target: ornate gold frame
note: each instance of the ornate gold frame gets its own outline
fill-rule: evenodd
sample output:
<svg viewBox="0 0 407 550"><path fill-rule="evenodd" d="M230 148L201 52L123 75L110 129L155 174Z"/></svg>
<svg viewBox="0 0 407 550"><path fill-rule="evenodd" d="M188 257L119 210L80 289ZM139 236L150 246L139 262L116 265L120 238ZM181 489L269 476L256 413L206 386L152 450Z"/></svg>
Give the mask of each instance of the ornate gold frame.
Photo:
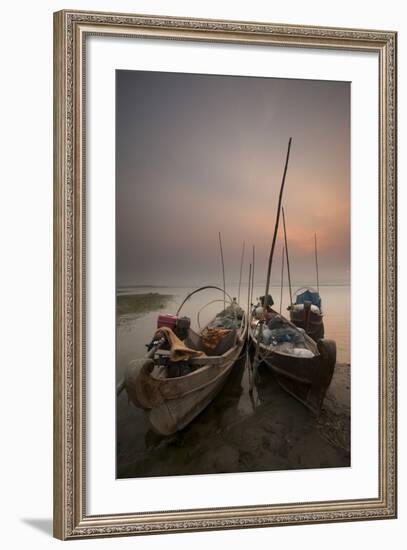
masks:
<svg viewBox="0 0 407 550"><path fill-rule="evenodd" d="M61 11L54 14L54 384L54 535L60 539L209 530L325 522L396 518L396 42L396 32L280 25L249 22L204 20L140 15L69 11ZM379 163L379 396L379 496L372 499L261 506L93 516L86 515L85 475L85 369L84 356L85 334L85 233L84 229L85 195L83 100L84 52L86 36L94 33L122 36L288 46L370 51L379 54Z"/></svg>

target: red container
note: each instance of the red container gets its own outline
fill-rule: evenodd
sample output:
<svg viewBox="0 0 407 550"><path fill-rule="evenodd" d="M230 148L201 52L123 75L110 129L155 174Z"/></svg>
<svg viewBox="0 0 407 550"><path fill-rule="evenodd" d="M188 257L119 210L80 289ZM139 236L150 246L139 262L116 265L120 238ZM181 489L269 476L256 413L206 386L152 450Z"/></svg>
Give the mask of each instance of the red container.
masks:
<svg viewBox="0 0 407 550"><path fill-rule="evenodd" d="M177 320L177 316L176 315L166 314L161 314L158 316L157 323L157 328L165 327L169 327L173 330L175 329Z"/></svg>

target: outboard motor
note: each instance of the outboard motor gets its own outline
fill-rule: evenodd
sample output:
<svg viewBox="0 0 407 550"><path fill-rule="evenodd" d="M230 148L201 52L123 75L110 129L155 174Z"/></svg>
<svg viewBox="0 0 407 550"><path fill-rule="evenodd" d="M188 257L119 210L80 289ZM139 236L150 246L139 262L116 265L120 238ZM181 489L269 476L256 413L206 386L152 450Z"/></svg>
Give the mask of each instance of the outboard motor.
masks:
<svg viewBox="0 0 407 550"><path fill-rule="evenodd" d="M174 331L177 336L180 340L184 340L188 337L189 331L191 325L191 321L189 317L184 316L177 319L176 326Z"/></svg>
<svg viewBox="0 0 407 550"><path fill-rule="evenodd" d="M273 306L274 302L274 301L271 295L269 294L266 296L261 296L260 298L260 302L263 307L269 307Z"/></svg>
<svg viewBox="0 0 407 550"><path fill-rule="evenodd" d="M157 329L164 327L168 327L174 332L179 339L184 340L188 335L191 324L191 319L185 316L181 317L170 314L159 314L157 321Z"/></svg>
<svg viewBox="0 0 407 550"><path fill-rule="evenodd" d="M159 314L157 320L157 329L165 327L170 328L175 333L177 321L178 319L176 315L168 314ZM159 339L155 335L152 340L146 346L149 352L157 343Z"/></svg>

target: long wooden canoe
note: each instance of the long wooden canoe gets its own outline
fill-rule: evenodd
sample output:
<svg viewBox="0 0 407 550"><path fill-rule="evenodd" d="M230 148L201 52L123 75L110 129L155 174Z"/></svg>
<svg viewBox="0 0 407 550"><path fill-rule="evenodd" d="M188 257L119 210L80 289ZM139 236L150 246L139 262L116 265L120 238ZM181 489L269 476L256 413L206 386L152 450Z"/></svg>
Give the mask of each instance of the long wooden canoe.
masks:
<svg viewBox="0 0 407 550"><path fill-rule="evenodd" d="M137 406L145 410L153 430L162 435L170 435L182 429L207 407L222 388L232 370L234 364L241 354L247 335L247 317L245 312L239 308L240 314L239 326L228 331L211 353L204 345L201 337L205 327L199 334L189 329L187 337L183 343L190 348L210 353L210 354L188 359L187 367L194 370L185 375L170 377L170 368L176 366L170 359L170 353L164 344L157 348L152 357L146 359L141 367L134 365L130 365L125 376L125 386L130 400ZM206 327L213 326L218 316ZM237 304L228 308L238 307Z"/></svg>

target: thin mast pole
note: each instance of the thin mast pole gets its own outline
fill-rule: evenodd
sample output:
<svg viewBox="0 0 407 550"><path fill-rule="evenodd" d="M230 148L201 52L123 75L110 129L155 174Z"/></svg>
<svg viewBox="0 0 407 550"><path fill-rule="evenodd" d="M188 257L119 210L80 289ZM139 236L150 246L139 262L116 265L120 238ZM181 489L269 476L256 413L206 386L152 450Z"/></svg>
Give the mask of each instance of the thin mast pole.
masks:
<svg viewBox="0 0 407 550"><path fill-rule="evenodd" d="M239 282L238 289L238 304L240 304L240 296L241 284L243 265L245 249L245 240L244 242L243 240L241 257L240 268Z"/></svg>
<svg viewBox="0 0 407 550"><path fill-rule="evenodd" d="M285 164L282 181L280 189L277 211L277 213L274 231L272 243L269 257L267 275L265 293L265 305L267 302L267 296L269 292L271 272L273 258L275 246L278 230L281 208L282 199L286 176L291 146L292 139L290 136L289 140Z"/></svg>
<svg viewBox="0 0 407 550"><path fill-rule="evenodd" d="M317 237L315 232L314 235L314 240L315 256L316 272L317 286L317 290L319 294L319 278L318 265L317 246Z"/></svg>
<svg viewBox="0 0 407 550"><path fill-rule="evenodd" d="M290 303L290 307L292 304L292 290L290 272L289 258L288 254L287 235L286 230L285 215L284 208L282 208L283 222L284 235L285 245L286 257L287 265L288 281L289 285Z"/></svg>
<svg viewBox="0 0 407 550"><path fill-rule="evenodd" d="M252 245L252 272L251 287L250 298L250 302L253 303L253 299L254 283L255 264L255 245Z"/></svg>
<svg viewBox="0 0 407 550"><path fill-rule="evenodd" d="M250 262L249 267L249 274L248 289L247 308L247 319L249 319L250 311L250 293L252 277L252 265Z"/></svg>
<svg viewBox="0 0 407 550"><path fill-rule="evenodd" d="M280 300L280 309L279 311L281 315L282 309L282 301L283 293L284 273L284 263L285 255L284 257L285 248L283 243L282 250L282 258L281 277L281 281Z"/></svg>
<svg viewBox="0 0 407 550"><path fill-rule="evenodd" d="M226 308L226 297L225 299L226 294L225 275L224 261L222 243L221 234L219 231L219 242L221 259L222 269L223 278L224 304L224 311Z"/></svg>

